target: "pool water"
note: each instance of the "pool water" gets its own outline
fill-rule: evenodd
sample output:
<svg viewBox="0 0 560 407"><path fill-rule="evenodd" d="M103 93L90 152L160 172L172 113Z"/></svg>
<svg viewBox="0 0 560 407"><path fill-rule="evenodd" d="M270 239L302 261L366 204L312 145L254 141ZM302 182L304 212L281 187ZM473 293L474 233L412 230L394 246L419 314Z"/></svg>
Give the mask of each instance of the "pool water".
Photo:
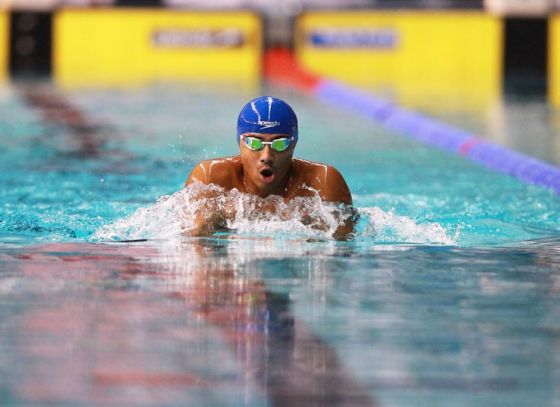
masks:
<svg viewBox="0 0 560 407"><path fill-rule="evenodd" d="M353 242L334 242L326 232L302 225L297 216L287 219L277 216L236 219L231 233L210 238L185 237L180 231L191 220L192 190L182 188L192 166L202 159L236 154L234 126L238 110L255 92L235 88L219 89L159 85L140 89L62 90L48 84L4 86L0 93L0 295L0 395L5 405L319 405L330 404L417 406L452 405L557 405L560 361L555 355L560 342L560 226L560 198L551 191L491 172L465 159L424 146L388 131L351 112L345 112L300 93L272 88L257 91L287 98L299 115L301 136L295 156L333 164L345 175L361 218ZM329 206L310 200L307 204L328 221ZM251 206L250 197L234 196L239 205Z"/></svg>

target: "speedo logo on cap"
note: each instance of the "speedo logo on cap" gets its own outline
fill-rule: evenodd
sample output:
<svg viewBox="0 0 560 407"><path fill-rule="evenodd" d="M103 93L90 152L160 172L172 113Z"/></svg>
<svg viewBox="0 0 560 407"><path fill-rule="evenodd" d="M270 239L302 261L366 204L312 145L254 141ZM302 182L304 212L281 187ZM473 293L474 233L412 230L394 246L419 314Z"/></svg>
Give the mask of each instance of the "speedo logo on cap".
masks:
<svg viewBox="0 0 560 407"><path fill-rule="evenodd" d="M268 121L258 120L258 125L263 127L260 128L262 129L266 129L268 128L280 126L282 124L278 121Z"/></svg>

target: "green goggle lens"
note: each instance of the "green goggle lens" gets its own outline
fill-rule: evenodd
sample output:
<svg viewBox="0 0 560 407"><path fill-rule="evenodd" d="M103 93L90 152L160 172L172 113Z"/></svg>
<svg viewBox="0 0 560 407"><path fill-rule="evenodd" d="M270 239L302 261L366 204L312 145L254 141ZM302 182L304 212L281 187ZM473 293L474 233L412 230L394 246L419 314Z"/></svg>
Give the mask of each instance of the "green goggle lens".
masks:
<svg viewBox="0 0 560 407"><path fill-rule="evenodd" d="M290 145L292 138L282 138L276 139L270 142L266 142L254 137L244 136L245 143L248 148L254 151L259 151L263 149L265 145L270 145L272 149L278 152L285 151Z"/></svg>

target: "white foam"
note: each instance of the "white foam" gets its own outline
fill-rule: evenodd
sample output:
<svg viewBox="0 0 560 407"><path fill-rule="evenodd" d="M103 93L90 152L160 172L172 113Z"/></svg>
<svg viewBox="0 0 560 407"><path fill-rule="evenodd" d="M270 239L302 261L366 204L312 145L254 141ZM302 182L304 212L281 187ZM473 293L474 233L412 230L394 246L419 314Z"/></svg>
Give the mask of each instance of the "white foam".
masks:
<svg viewBox="0 0 560 407"><path fill-rule="evenodd" d="M424 244L437 244L452 245L456 244L458 236L450 237L445 229L439 223L423 223L417 224L412 218L397 215L391 212L387 212L377 207L369 208L357 208L362 218L367 218L367 223L365 221L364 230L358 235L364 237L375 236L375 241Z"/></svg>
<svg viewBox="0 0 560 407"><path fill-rule="evenodd" d="M182 240L193 230L195 215L210 216L217 211L226 214L227 228L237 235L264 237L279 239L307 238L325 240L331 240L334 233L339 226L354 213L352 208L322 201L318 196L297 198L287 203L279 196L270 196L264 199L253 195L242 193L235 189L227 192L216 186L196 183L171 195L161 197L153 206L139 209L129 216L102 227L92 236L93 240L130 240L134 239L167 240ZM456 239L450 238L443 227L436 223L417 224L413 219L388 212L376 207L357 208L359 219L355 236L357 240L406 243L441 244L455 244Z"/></svg>

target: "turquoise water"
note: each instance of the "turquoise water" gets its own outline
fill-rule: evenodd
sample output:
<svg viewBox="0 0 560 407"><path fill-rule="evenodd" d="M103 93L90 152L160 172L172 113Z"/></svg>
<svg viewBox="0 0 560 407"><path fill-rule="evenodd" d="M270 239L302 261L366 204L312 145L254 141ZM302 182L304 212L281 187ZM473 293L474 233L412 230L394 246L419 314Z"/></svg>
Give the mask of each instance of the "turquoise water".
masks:
<svg viewBox="0 0 560 407"><path fill-rule="evenodd" d="M301 136L295 156L333 164L345 175L361 217L354 242L334 242L326 233L302 225L296 216L287 220L277 217L236 219L232 234L214 238L187 238L180 231L189 222L193 191L181 189L189 171L200 159L235 154L234 125L239 108L254 94L233 88L217 90L159 86L144 89L63 91L47 84L30 88L4 87L0 94L0 302L0 394L7 405L294 405L343 399L361 405L556 405L558 398L560 360L554 356L559 342L559 233L560 199L553 192L488 171L462 158L436 151L391 133L358 116L315 101L312 97L279 89L266 89L289 100L300 117ZM328 208L316 202L307 203L328 221ZM249 198L236 196L239 205L251 205ZM133 239L148 239L134 244L121 241Z"/></svg>
<svg viewBox="0 0 560 407"><path fill-rule="evenodd" d="M2 213L1 233L28 233L31 241L90 240L99 227L129 215L136 209L150 207L160 197L180 190L192 166L201 159L235 154L237 147L231 135L239 104L251 95L232 90L219 93L162 87L145 90L68 92L64 97L87 116L87 124L95 128L90 133L61 124L59 118L44 120L45 111L37 107L29 108L15 89L5 89L3 95L1 155ZM445 229L448 241L461 246L501 244L558 235L559 199L553 193L486 170L464 159L431 149L385 131L356 115L340 111L298 94L281 94L291 99L299 114L304 137L296 152L298 156L335 165L346 177L357 207L382 210L376 214L383 218L376 235L364 233L360 237L375 242L418 242L415 230L399 230L398 217L409 218L413 226L439 225ZM368 228L368 214L364 213L361 229ZM440 243L428 236L419 243Z"/></svg>

